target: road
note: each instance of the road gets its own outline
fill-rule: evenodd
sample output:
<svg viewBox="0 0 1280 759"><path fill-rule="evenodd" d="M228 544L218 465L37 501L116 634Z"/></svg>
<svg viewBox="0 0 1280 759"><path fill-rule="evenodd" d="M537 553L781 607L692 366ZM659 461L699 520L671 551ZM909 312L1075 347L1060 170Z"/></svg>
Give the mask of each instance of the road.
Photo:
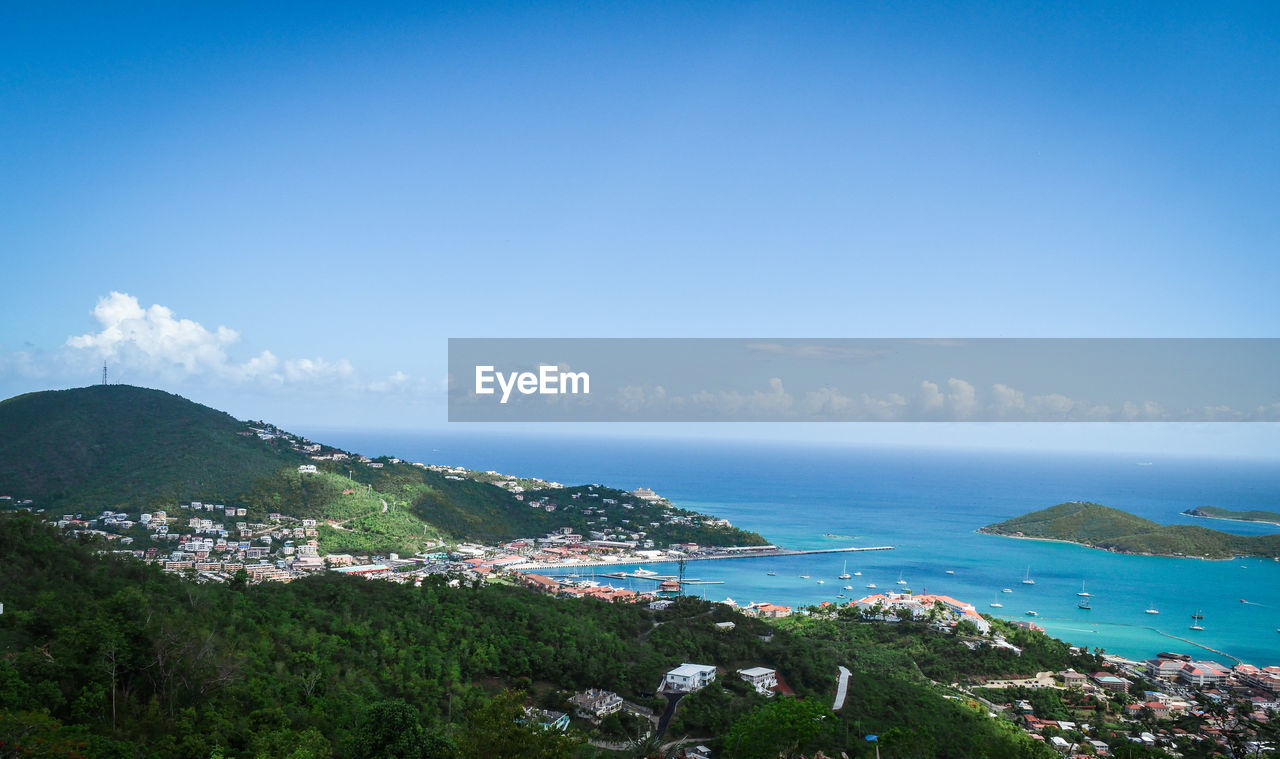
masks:
<svg viewBox="0 0 1280 759"><path fill-rule="evenodd" d="M674 715L679 701L687 694L683 693L667 693L666 696L668 700L668 706L661 716L656 729L655 736L659 741L664 734L671 719Z"/></svg>
<svg viewBox="0 0 1280 759"><path fill-rule="evenodd" d="M851 673L844 665L839 665L839 676L838 687L832 711L837 711L842 708L846 699L848 682Z"/></svg>

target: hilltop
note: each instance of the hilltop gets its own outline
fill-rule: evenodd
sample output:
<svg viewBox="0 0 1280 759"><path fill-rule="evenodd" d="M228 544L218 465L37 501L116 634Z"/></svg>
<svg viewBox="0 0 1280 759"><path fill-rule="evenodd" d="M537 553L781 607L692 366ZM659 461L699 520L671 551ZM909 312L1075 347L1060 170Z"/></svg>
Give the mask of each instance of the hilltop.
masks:
<svg viewBox="0 0 1280 759"><path fill-rule="evenodd" d="M92 514L105 509L130 512L164 508L172 512L196 502L243 508L245 523L267 523L270 513L317 521L320 553L413 553L444 539L492 542L543 535L553 530L627 540L638 534L656 544L695 543L706 546L765 545L760 535L737 529L697 513L596 484L569 489L540 480L505 478L459 468L408 462L392 457L369 458L305 439L264 422L249 422L170 393L123 384L25 394L0 402L0 493L0 505L21 505L53 513ZM134 524L132 536L146 539L146 527Z"/></svg>
<svg viewBox="0 0 1280 759"><path fill-rule="evenodd" d="M1242 536L1190 525L1163 525L1111 507L1089 502L1070 502L1060 504L1008 520L980 528L979 532L1006 536L1058 540L1124 553L1217 559L1226 559L1239 554L1270 557L1280 556L1280 535Z"/></svg>
<svg viewBox="0 0 1280 759"><path fill-rule="evenodd" d="M162 391L124 385L109 385L30 393L0 401L0 493L16 500L30 499L45 508L73 508L82 504L95 506L156 505L194 499L234 499L243 495L255 481L307 460L280 438L264 439L231 415Z"/></svg>

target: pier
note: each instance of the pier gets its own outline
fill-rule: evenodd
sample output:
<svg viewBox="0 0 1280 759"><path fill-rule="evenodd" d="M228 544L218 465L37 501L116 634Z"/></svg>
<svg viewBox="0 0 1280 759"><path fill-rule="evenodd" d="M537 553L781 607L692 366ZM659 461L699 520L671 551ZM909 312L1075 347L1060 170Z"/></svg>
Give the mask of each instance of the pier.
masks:
<svg viewBox="0 0 1280 759"><path fill-rule="evenodd" d="M765 558L806 555L893 550L895 546L874 546L870 547L852 547L799 550L782 549L774 547L752 547L738 548L732 553L724 553L707 556L665 557L654 559L637 558L632 560L618 561L593 561L573 563L531 563L516 565L511 568L518 571L550 569L567 570L592 567L604 567L620 565L678 563L682 561L689 562L715 560Z"/></svg>
<svg viewBox="0 0 1280 759"><path fill-rule="evenodd" d="M1161 635L1192 645L1196 646L1215 654L1232 660L1238 663L1242 663L1241 659L1225 652L1210 647L1184 637L1165 632L1153 627L1148 628Z"/></svg>

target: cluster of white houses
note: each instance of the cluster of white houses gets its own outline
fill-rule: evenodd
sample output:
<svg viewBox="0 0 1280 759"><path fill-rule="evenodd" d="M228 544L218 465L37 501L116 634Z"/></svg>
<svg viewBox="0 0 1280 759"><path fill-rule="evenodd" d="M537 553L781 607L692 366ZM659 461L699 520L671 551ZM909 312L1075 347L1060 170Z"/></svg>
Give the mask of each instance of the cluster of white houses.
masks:
<svg viewBox="0 0 1280 759"><path fill-rule="evenodd" d="M713 683L716 679L718 670L715 666L691 663L683 663L665 674L660 688L663 693L689 693L697 691ZM752 685L758 693L767 697L773 696L778 685L776 670L760 666L737 670L736 674L743 680Z"/></svg>

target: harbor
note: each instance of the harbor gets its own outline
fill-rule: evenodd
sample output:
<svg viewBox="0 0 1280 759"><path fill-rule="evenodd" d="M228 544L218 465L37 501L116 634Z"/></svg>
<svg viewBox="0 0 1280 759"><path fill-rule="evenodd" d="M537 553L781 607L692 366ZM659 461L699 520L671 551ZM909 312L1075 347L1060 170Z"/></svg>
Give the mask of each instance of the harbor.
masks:
<svg viewBox="0 0 1280 759"><path fill-rule="evenodd" d="M785 549L774 546L750 547L721 549L717 553L706 555L674 556L668 555L655 558L639 557L629 559L608 561L550 562L525 563L515 567L518 571L535 570L557 570L620 565L653 564L677 564L684 562L760 558L771 558L859 552L874 552L894 550L893 546L846 547L799 550Z"/></svg>

